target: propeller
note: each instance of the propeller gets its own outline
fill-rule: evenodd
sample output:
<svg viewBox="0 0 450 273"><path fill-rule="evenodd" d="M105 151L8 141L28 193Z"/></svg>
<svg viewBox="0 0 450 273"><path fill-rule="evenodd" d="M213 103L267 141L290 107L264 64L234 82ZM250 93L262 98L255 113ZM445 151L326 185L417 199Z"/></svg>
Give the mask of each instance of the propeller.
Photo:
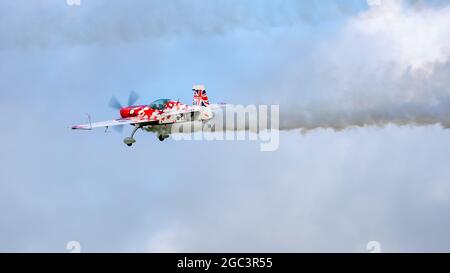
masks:
<svg viewBox="0 0 450 273"><path fill-rule="evenodd" d="M139 98L139 96L135 91L131 91L128 98L128 106L134 105L138 100Z"/></svg>
<svg viewBox="0 0 450 273"><path fill-rule="evenodd" d="M112 96L110 100L108 105L112 108L117 109L115 110L119 110L124 107L123 106L117 98L118 97ZM139 96L135 91L131 91L128 98L128 102L127 106L131 106L137 102L139 98Z"/></svg>
<svg viewBox="0 0 450 273"><path fill-rule="evenodd" d="M118 110L119 110L124 107L123 106L117 98L116 96L112 96L110 100L108 105L112 108ZM138 95L135 91L131 91L128 98L128 105L126 106L131 106L135 104L138 101L139 97L139 93ZM115 126L112 128L118 132L122 132L124 126L122 125L117 125L119 126Z"/></svg>
<svg viewBox="0 0 450 273"><path fill-rule="evenodd" d="M120 133L124 132L123 131L124 125L118 125L116 126L111 127L117 132Z"/></svg>
<svg viewBox="0 0 450 273"><path fill-rule="evenodd" d="M110 107L115 109L117 110L121 110L119 109L123 108L121 104L115 96L112 96L110 100L109 105Z"/></svg>

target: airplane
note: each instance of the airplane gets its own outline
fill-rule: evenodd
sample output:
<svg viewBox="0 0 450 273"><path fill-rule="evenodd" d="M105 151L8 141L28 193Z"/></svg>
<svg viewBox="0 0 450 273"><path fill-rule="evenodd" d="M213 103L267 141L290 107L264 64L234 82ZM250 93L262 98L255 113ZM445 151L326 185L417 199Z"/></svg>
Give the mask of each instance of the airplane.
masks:
<svg viewBox="0 0 450 273"><path fill-rule="evenodd" d="M159 140L163 141L170 136L171 130L171 125L175 123L199 121L206 121L213 118L213 110L218 107L222 107L219 105L210 105L205 89L203 85L194 85L192 89L194 92L193 105L183 104L177 100L165 99L158 99L147 105L133 105L140 97L134 92L131 93L128 100L128 106L122 107L117 98L112 97L109 105L119 111L121 118L105 121L96 122L85 124L71 126L73 130L90 130L103 127L107 129L110 127L123 127L123 125L130 125L134 126L131 136L124 138L123 142L128 146L132 146L136 141L134 138L136 131L140 129L150 132L156 133Z"/></svg>

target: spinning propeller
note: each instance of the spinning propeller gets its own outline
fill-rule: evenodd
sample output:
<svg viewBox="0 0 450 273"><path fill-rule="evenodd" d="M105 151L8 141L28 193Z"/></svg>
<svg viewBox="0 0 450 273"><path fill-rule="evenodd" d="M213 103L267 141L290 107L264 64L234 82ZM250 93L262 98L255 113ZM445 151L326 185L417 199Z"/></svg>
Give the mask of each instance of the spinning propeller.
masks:
<svg viewBox="0 0 450 273"><path fill-rule="evenodd" d="M110 100L108 105L112 108L118 110L122 109L124 107L115 96L112 96ZM139 96L135 91L131 91L128 98L127 106L132 106L138 101L139 97ZM118 131L122 133L124 125L119 125L119 126L112 127Z"/></svg>
<svg viewBox="0 0 450 273"><path fill-rule="evenodd" d="M119 110L124 107L123 106L115 96L112 96L109 103L109 106L117 110ZM135 91L131 91L129 95L128 100L127 106L131 106L136 103L139 98L139 96Z"/></svg>

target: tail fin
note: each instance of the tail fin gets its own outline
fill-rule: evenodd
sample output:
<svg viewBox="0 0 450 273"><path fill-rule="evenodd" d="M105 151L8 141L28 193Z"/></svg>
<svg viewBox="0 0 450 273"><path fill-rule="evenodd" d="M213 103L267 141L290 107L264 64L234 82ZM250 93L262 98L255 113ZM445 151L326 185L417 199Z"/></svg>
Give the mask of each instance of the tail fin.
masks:
<svg viewBox="0 0 450 273"><path fill-rule="evenodd" d="M205 87L202 85L194 85L192 89L194 91L193 104L194 105L208 107L209 105L209 101L207 96L206 93Z"/></svg>

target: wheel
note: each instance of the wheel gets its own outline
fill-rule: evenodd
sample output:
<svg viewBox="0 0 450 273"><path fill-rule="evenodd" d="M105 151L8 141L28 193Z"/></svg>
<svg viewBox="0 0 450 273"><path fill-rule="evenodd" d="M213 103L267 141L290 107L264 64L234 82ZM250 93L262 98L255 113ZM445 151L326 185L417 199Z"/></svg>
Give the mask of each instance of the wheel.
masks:
<svg viewBox="0 0 450 273"><path fill-rule="evenodd" d="M161 135L159 135L158 138L160 141L164 141L165 138Z"/></svg>
<svg viewBox="0 0 450 273"><path fill-rule="evenodd" d="M123 140L123 141L127 146L131 146L132 144L136 142L136 140L132 139L134 138L128 137Z"/></svg>

